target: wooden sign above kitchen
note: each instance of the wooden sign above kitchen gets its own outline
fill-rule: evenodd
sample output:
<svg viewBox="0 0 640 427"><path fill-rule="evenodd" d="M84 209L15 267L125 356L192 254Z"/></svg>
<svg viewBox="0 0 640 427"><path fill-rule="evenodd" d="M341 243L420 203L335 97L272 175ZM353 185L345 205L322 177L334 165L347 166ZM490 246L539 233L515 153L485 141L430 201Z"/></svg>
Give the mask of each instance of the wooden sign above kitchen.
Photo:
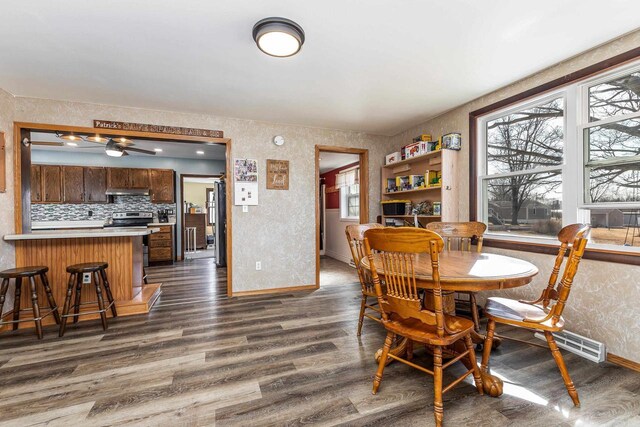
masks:
<svg viewBox="0 0 640 427"><path fill-rule="evenodd" d="M93 120L94 128L98 128L114 130L134 131L166 134L192 136L215 138L223 138L223 131L219 130L215 130L169 126L148 124L125 122L102 120Z"/></svg>

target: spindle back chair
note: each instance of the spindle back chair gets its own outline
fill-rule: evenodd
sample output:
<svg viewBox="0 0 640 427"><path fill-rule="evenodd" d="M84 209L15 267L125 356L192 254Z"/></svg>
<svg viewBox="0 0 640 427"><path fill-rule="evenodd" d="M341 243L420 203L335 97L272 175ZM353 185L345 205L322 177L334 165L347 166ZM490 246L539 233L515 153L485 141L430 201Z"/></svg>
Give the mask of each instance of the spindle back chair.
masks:
<svg viewBox="0 0 640 427"><path fill-rule="evenodd" d="M483 236L487 228L485 223L473 221L471 222L432 222L427 224L426 228L437 233L443 238L446 250L454 250L471 252L473 250L472 241L476 240L476 252L482 252ZM478 332L480 331L479 322L479 314L475 292L457 292L456 294L468 295L468 300L457 297L455 299L457 305L468 304L470 313L474 324L474 329Z"/></svg>
<svg viewBox="0 0 640 427"><path fill-rule="evenodd" d="M376 298L376 294L370 272L366 269L362 269L361 261L365 254L363 239L365 231L372 229L383 228L382 224L374 223L367 224L358 224L348 225L345 229L346 236L353 260L355 264L361 286L361 304L358 321L357 336L361 336L364 317L380 322L380 310L377 306ZM367 310L377 311L378 315L369 314ZM373 298L375 302L368 304L368 298Z"/></svg>
<svg viewBox="0 0 640 427"><path fill-rule="evenodd" d="M439 272L439 255L445 244L438 234L428 230L405 227L367 230L364 234L364 243L372 277L379 304L382 310L382 323L387 330L387 334L376 374L374 378L373 393L377 393L381 383L385 366L389 357L428 374L434 376L434 415L437 426L441 426L443 418L443 406L442 395L469 375L473 374L478 393L483 394L482 382L470 335L474 324L468 320L444 314ZM406 337L410 342L416 342L428 345L434 354L433 371L390 352L391 346L396 336ZM417 254L429 253L431 262L432 276L433 307L431 310L422 306L422 299L419 294L415 276L415 266ZM464 357L468 358L472 367L461 376L443 388L443 370ZM443 347L449 346L463 339L465 350L443 366L442 361ZM386 293L381 285L381 277L377 270L382 270L382 277L386 285Z"/></svg>
<svg viewBox="0 0 640 427"><path fill-rule="evenodd" d="M567 370L566 365L552 333L562 331L565 323L562 315L568 299L574 279L587 244L587 238L590 228L587 224L573 224L563 228L558 234L560 245L547 286L537 300L533 301L513 300L505 298L489 298L485 307L485 311L488 318L487 334L485 339L482 362L482 370L488 372L491 345L495 333L496 323L507 324L513 326L527 329L544 334L549 348L561 374L567 390L575 406L580 406L578 394ZM542 346L532 342L515 339L501 334L500 338L516 341L530 345ZM561 279L558 283L560 271L568 249L569 253Z"/></svg>

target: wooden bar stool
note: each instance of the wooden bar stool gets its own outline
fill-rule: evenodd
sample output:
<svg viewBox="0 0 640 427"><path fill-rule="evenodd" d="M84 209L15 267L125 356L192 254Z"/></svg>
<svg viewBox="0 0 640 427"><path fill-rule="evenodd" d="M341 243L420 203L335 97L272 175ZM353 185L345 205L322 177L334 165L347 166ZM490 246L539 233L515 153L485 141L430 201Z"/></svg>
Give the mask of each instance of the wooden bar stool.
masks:
<svg viewBox="0 0 640 427"><path fill-rule="evenodd" d="M65 332L68 317L74 317L74 323L77 323L79 316L99 313L101 318L102 325L104 330L108 328L106 311L110 309L112 313L113 317L117 317L117 313L115 304L105 270L109 265L105 262L94 262L90 263L85 263L68 266L66 270L69 275L67 291L62 315L60 325L59 336L62 337ZM83 274L88 273L92 274L97 297L97 301L81 303L81 294L83 282ZM80 309L81 305L97 304L99 309L97 310L80 313ZM105 306L102 292L103 288L106 293L109 304ZM71 301L73 296L74 284L75 282L75 298L72 306ZM73 306L74 314L69 314Z"/></svg>
<svg viewBox="0 0 640 427"><path fill-rule="evenodd" d="M10 279L15 279L15 286L13 316L13 320L9 321L3 321L4 316L0 316L0 326L7 324L13 324L13 330L18 329L18 322L34 321L38 338L42 339L43 335L41 319L53 313L57 325L61 320L46 274L49 267L41 266L32 266L11 269L0 272L0 279L2 279L2 283L0 287L0 315L2 312L9 285ZM22 280L23 278L28 279L30 287L32 304L33 318L25 319L20 320L20 312L29 310L27 309L21 311L20 307ZM42 316L39 304L35 276L40 277L41 283L44 288L49 304L49 311Z"/></svg>

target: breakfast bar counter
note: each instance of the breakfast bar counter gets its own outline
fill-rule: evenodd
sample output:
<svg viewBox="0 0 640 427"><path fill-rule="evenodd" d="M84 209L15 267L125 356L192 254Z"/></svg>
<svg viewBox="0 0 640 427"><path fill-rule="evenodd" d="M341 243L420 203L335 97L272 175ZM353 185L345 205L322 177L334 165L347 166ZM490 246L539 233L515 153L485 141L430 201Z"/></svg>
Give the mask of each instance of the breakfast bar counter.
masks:
<svg viewBox="0 0 640 427"><path fill-rule="evenodd" d="M100 261L108 263L107 273L119 316L148 313L160 294L161 284L143 284L143 237L158 231L158 228L100 228L96 229L53 230L37 230L28 233L5 235L3 240L14 243L16 256L16 267L33 266L45 266L49 268L48 276L56 302L60 310L65 298L68 275L66 271L67 266L75 264ZM82 302L97 301L94 286L84 285L82 295ZM31 302L29 295L23 294L21 305L28 308ZM81 316L80 321L98 317L96 314ZM30 323L20 323L21 326L28 327ZM53 322L53 317L44 319Z"/></svg>

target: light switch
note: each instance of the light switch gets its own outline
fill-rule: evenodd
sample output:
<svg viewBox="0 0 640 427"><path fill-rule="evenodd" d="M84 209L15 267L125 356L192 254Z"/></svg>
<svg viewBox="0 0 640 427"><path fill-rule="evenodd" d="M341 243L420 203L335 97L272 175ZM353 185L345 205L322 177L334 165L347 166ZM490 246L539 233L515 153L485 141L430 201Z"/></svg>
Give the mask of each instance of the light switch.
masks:
<svg viewBox="0 0 640 427"><path fill-rule="evenodd" d="M242 211L243 213L247 213L249 211L248 206L249 205L243 205L242 207Z"/></svg>

